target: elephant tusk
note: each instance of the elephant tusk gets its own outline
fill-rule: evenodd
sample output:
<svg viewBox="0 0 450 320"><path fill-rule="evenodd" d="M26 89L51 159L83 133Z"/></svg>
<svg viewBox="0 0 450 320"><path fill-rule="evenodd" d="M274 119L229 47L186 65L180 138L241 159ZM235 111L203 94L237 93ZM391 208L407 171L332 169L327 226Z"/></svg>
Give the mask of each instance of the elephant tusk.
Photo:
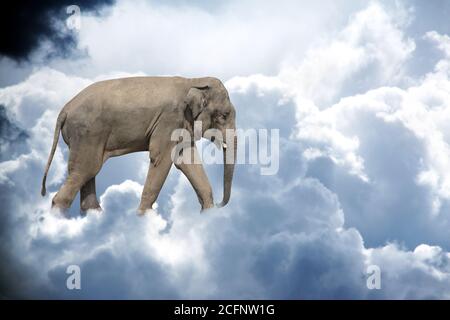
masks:
<svg viewBox="0 0 450 320"><path fill-rule="evenodd" d="M224 149L226 149L226 144L224 142L217 139L216 139L212 140L212 141L217 148L221 150Z"/></svg>

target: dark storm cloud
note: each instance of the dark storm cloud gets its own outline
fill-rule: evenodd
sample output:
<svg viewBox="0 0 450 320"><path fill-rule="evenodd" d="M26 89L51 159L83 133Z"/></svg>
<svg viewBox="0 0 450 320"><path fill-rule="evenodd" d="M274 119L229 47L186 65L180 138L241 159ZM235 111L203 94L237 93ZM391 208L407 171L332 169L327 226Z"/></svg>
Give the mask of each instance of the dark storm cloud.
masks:
<svg viewBox="0 0 450 320"><path fill-rule="evenodd" d="M9 196L13 191L11 186L2 185L0 188L0 204L1 202L0 214L2 222L0 225L0 255L2 258L2 263L0 266L0 299L5 299L15 297L21 297L22 290L17 285L14 280L19 276L29 271L15 258L9 252L11 241L13 241L7 231L10 226L10 220L7 214L13 208L11 200ZM17 156L24 153L27 149L26 141L29 136L26 131L20 128L7 114L6 107L0 104L0 161L6 161L12 159Z"/></svg>
<svg viewBox="0 0 450 320"><path fill-rule="evenodd" d="M64 32L55 26L54 21L67 19L66 7L70 5L78 5L82 12L96 12L104 6L113 4L115 0L61 0L33 1L19 0L10 4L8 8L0 10L0 27L2 31L2 37L0 43L0 55L6 56L15 60L20 61L28 58L29 54L38 47L42 40L46 40L51 41L55 46L54 52L50 52L49 55L56 54L63 55L70 51L73 47L76 41L75 34Z"/></svg>
<svg viewBox="0 0 450 320"><path fill-rule="evenodd" d="M26 148L25 142L28 137L28 134L10 119L7 114L6 109L3 105L0 105L0 161L8 160L19 154L23 153Z"/></svg>

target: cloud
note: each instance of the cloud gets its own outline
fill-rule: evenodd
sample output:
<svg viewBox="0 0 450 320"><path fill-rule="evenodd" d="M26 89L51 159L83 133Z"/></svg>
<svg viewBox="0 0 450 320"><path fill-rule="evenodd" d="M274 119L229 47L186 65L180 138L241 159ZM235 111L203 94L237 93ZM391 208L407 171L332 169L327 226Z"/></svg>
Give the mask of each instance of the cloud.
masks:
<svg viewBox="0 0 450 320"><path fill-rule="evenodd" d="M431 246L423 244L418 246L412 251L406 251L394 244L390 244L380 248L368 250L369 263L382 266L389 271L382 274L383 292L385 296L394 296L398 299L447 299L449 296L448 287L450 283L449 270L449 254L436 246ZM373 298L378 298L382 297L378 292L374 292Z"/></svg>
<svg viewBox="0 0 450 320"><path fill-rule="evenodd" d="M304 152L304 157L314 165L328 157L333 163L347 168L350 174L354 174L367 184L349 180L346 186L335 180L328 185L337 192L342 200L348 197L343 194L354 188L359 189L361 201L356 207L354 202L348 204L352 209L346 211L346 217L350 224L357 227L367 237L364 228L371 234L369 238L373 241L377 230L369 231L368 219L378 219L381 215L383 221L392 220L390 224L398 226L383 236L376 242L379 246L384 240L399 237L399 231L405 234L399 238L414 247L421 241L430 241L448 247L444 229L440 229L443 223L447 227L449 153L447 121L449 108L448 101L449 74L445 66L445 60L436 62L436 69L415 85L404 89L396 87L383 87L358 95L344 98L322 111L312 107L310 112L306 111L299 117L296 137L308 145ZM404 230L400 221L408 218L409 223ZM405 201L416 197L417 202ZM442 230L442 234L436 233L437 229ZM418 240L417 232L422 236Z"/></svg>
<svg viewBox="0 0 450 320"><path fill-rule="evenodd" d="M448 103L447 37L437 32L426 33L426 41L435 44L444 56L425 76L411 79L406 66L415 56L415 40L405 34L409 11L373 3L340 22L339 30L301 49L292 41L278 48L276 42L262 41L292 26L298 17L287 15L285 25L277 15L271 20L279 29L260 28L261 19L257 12L248 16L247 23L232 20L232 11L220 10L220 19L213 24L214 8L181 8L153 4L151 14L146 4L138 3L135 8L121 1L107 19L87 18L79 42L90 50L94 76L40 67L18 84L0 89L0 102L6 109L5 126L27 131L26 148L17 150L10 144L12 157L0 163L0 200L3 204L0 249L3 261L0 271L1 297L52 298L284 298L393 299L448 298L450 281L448 230ZM49 177L49 195L43 198L39 194L40 178L48 155L57 112L80 89L99 79L145 73L149 70L171 73L175 70L196 74L211 70L225 75L240 74L225 82L238 112L238 125L242 128L280 128L280 170L276 176L259 176L259 165L237 165L231 201L227 207L200 214L195 194L185 177L172 170L159 198L157 211L140 218L136 213L149 159L145 154L109 160L98 177L98 189L103 213L89 212L86 217L78 216L76 204L69 220L50 210L50 200L64 178L67 150L63 143L59 146ZM204 65L196 58L202 44L210 48L224 34L236 34L218 45L242 44L238 58L232 51L222 56L214 49L202 57ZM66 288L66 267L72 264L81 266L82 291L71 291ZM374 264L381 268L382 290L369 290L366 285L367 267ZM99 49L115 52L106 35L115 33L125 52L106 57ZM206 169L215 192L221 188L221 170L209 165ZM122 35L131 33L117 24L120 19L140 28L127 43ZM138 42L144 27L160 26L147 43ZM185 47L187 59L168 67L177 57L164 54ZM129 49L144 53L148 60L129 59ZM181 42L174 43L179 25L188 26ZM241 57L252 57L265 48L268 56L243 61ZM255 40L248 44L240 40L241 31ZM285 37L301 39L296 30L290 30ZM242 6L240 14L247 14L254 2ZM271 12L272 6L263 4L260 12ZM112 64L126 72L110 72ZM160 42L161 34L172 41ZM168 18L178 23L168 24L163 21ZM255 35L268 31L261 40ZM327 18L328 11L317 15Z"/></svg>
<svg viewBox="0 0 450 320"><path fill-rule="evenodd" d="M263 96L268 83L273 83L272 90L280 91L279 103L284 104L289 94L297 105L297 127L292 136L301 142L303 158L306 162L306 176L316 178L338 196L345 213L346 226L356 227L368 246L383 246L388 241L399 241L406 244L406 248L398 248L393 256L405 256L410 248L426 248L423 242L439 244L448 250L447 232L448 228L448 200L446 191L448 166L447 118L448 106L448 68L445 58L437 62L434 70L405 89L398 87L383 87L347 97L338 97L338 103L317 107L315 98L297 87L298 81L279 77L250 77L241 80L241 86L238 79L229 81L237 92L244 92L250 88ZM435 283L437 288L445 287L448 280L448 269L436 270L428 266L423 268L406 268L402 272L408 276L414 274L424 282ZM414 293L414 285L402 291L392 280L392 289L388 294L398 293L401 298L433 297L446 296L445 290L432 295L432 285L425 290ZM396 26L392 32L395 36L393 46L407 49L395 64L399 68L410 58L411 50L415 45L405 38ZM437 43L437 47L446 54L448 37L431 31L426 37ZM382 17L387 15L380 6L372 7L354 17L364 17L367 12L378 12ZM365 70L363 64L358 67L352 65L349 70L352 82L358 71ZM300 80L308 81L308 77L296 70L292 70ZM420 273L425 270L435 273L441 272L440 278ZM391 276L399 271L388 266L383 269ZM334 82L330 87L339 86L344 80L333 77ZM375 72L381 72L386 65L377 62ZM319 87L316 92L319 97L327 88ZM382 47L382 42L374 44L375 48ZM324 45L324 52L333 47ZM314 65L322 65L320 58ZM345 90L340 89L339 94L345 94ZM373 228L381 225L385 228ZM374 294L368 296L378 297Z"/></svg>
<svg viewBox="0 0 450 320"><path fill-rule="evenodd" d="M297 65L291 61L287 61L279 76L284 82L288 82L291 88L297 95L311 100L320 107L334 101L340 97L366 91L368 88L382 84L386 85L398 83L402 77L403 65L415 49L415 43L402 32L402 27L408 22L402 15L404 9L402 7L396 11L388 13L378 2L372 2L367 8L356 13L351 16L347 25L337 33L333 33L318 44L314 45L307 51L303 60Z"/></svg>
<svg viewBox="0 0 450 320"><path fill-rule="evenodd" d="M300 150L306 163L306 176L316 177L328 188L338 195L346 214L346 225L358 228L370 246L384 245L385 241L400 240L412 249L424 241L448 247L446 232L448 225L448 196L447 192L448 152L447 107L448 95L448 69L446 59L435 61L435 69L423 77L410 82L395 80L399 86L394 86L390 79L384 79L376 76L394 72L403 73L414 48L414 42L403 35L401 27L380 5L372 4L365 10L354 15L345 30L353 29L358 38L370 40L362 42L360 50L376 51L385 45L384 40L376 36L381 29L391 42L391 46L402 49L397 56L393 56L394 62L388 63L381 59L374 59L368 51L360 57L364 63L344 65L341 71L354 82L360 72L374 77L372 87L379 82L388 85L346 97L345 78L332 77L331 83L321 82L314 88L315 96L302 89L301 83L310 83L304 66L323 65L325 72L314 70L318 77L325 76L330 69L325 67L329 57L337 59L329 64L334 68L340 60L333 50L335 41L342 42L341 47L360 47L347 32L341 31L342 39L331 40L320 48L311 50L314 64L306 58L300 68L291 68L290 72L296 77L285 77L285 70L275 77L257 76L228 80L230 89L238 93L253 90L263 96L265 92L279 92L280 99L274 104L296 103L297 122L291 136L302 144ZM448 37L430 31L425 37L434 42L445 56ZM336 103L324 104L323 94L330 88L340 88L339 95L335 97ZM388 223L389 228L373 228L372 225L382 225ZM368 62L374 66L369 70L365 69ZM387 23L381 24L373 23L379 20ZM411 202L404 199L416 199ZM377 15L378 19L369 18Z"/></svg>
<svg viewBox="0 0 450 320"><path fill-rule="evenodd" d="M219 77L224 80L237 75L249 75L257 73L276 74L282 61L291 56L302 56L309 44L316 41L317 37L344 23L343 16L364 5L364 1L336 1L331 4L327 1L311 2L286 1L282 7L271 1L263 3L252 1L231 1L224 3L215 2L187 4L184 2L168 3L157 1L119 1L102 19L88 14L82 15L82 26L78 34L77 48L87 53L86 58L71 61L54 59L53 67L89 78L115 70L126 71L132 73L140 71L154 75L174 75L197 76L210 75ZM310 28L314 28L315 34L309 32ZM324 23L333 21L332 25Z"/></svg>
<svg viewBox="0 0 450 320"><path fill-rule="evenodd" d="M23 153L25 151L24 146L24 142L28 137L27 133L10 120L6 113L6 108L2 105L0 105L0 160L2 161L13 158L19 154Z"/></svg>

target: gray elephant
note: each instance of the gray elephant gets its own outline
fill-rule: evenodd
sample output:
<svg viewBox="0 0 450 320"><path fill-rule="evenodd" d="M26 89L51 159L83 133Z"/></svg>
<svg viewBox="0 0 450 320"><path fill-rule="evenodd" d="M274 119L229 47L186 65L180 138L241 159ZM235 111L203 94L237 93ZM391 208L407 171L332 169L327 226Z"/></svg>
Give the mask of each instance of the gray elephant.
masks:
<svg viewBox="0 0 450 320"><path fill-rule="evenodd" d="M64 183L52 200L52 206L65 210L70 207L78 191L80 191L81 210L100 209L95 190L95 177L108 158L141 151L150 151L150 164L139 207L141 213L151 208L158 195L174 161L172 151L178 142L171 140L172 132L177 129L186 129L192 137L192 143L181 151L198 158L194 140L205 137L206 130L214 128L222 133L222 142L214 136L208 138L217 145L223 147L224 163L223 200L218 206L225 206L230 198L237 143L236 136L229 133L235 131L235 109L224 86L220 80L210 77L200 78L166 77L131 77L97 82L84 89L64 106L57 119L53 143L42 182L41 194L44 196L46 192L45 184L48 171L57 146L60 132L69 148L68 175ZM214 207L211 187L201 162L175 161L175 165L188 178L198 197L202 210ZM194 121L201 121L202 125L200 132L194 131ZM233 156L224 156L231 151ZM231 144L225 143L232 140Z"/></svg>

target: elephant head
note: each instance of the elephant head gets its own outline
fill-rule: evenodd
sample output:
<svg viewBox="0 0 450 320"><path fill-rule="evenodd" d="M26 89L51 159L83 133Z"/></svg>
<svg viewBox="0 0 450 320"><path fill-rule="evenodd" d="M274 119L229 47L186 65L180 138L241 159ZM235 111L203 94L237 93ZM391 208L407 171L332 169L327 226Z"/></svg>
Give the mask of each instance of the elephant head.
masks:
<svg viewBox="0 0 450 320"><path fill-rule="evenodd" d="M210 140L219 148L223 150L224 167L223 184L223 201L216 206L221 207L226 205L230 199L231 187L236 159L237 143L235 132L236 127L235 122L236 111L230 100L228 93L221 81L215 78L202 78L200 79L193 79L187 95L186 104L186 117L191 125L193 137L196 141L202 137ZM194 125L195 122L202 126ZM210 133L215 131L220 134Z"/></svg>

